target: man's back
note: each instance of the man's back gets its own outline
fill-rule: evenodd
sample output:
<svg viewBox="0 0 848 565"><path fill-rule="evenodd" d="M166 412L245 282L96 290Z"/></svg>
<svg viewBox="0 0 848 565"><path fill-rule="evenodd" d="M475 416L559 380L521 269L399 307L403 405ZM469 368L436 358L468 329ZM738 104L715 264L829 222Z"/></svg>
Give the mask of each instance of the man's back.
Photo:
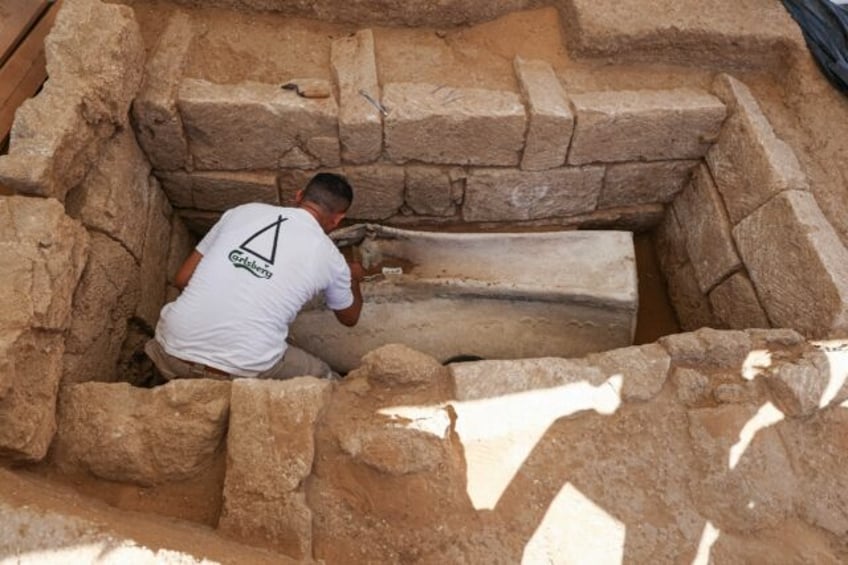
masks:
<svg viewBox="0 0 848 565"><path fill-rule="evenodd" d="M196 248L203 256L182 295L163 309L156 335L166 352L179 358L207 365L235 375L254 376L277 362L284 352L288 326L305 302L324 289L328 306L335 311L347 308L354 301L350 289L350 273L343 257L310 213L300 208L286 208L262 204L248 204L228 211Z"/></svg>

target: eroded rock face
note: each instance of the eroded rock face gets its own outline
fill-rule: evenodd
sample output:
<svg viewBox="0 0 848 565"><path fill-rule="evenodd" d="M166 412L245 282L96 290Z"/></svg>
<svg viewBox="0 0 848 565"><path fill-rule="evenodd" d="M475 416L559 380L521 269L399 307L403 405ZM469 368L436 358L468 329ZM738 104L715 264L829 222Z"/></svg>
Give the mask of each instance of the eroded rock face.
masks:
<svg viewBox="0 0 848 565"><path fill-rule="evenodd" d="M0 452L17 459L36 460L43 458L55 431L55 412L57 388L61 377L64 340L62 333L69 327L73 293L85 265L89 244L88 234L80 224L65 215L62 205L56 200L15 196L0 198L0 288L4 289L0 296Z"/></svg>
<svg viewBox="0 0 848 565"><path fill-rule="evenodd" d="M59 467L67 471L86 471L104 479L150 485L186 479L196 474L206 466L220 447L226 432L229 410L230 382L202 379L181 379L154 389L137 388L125 383L82 383L63 388L58 409L59 428L51 456Z"/></svg>
<svg viewBox="0 0 848 565"><path fill-rule="evenodd" d="M9 155L0 157L0 181L19 192L63 199L68 190L82 181L89 169L99 158L100 152L115 131L128 125L127 112L141 82L144 59L144 46L139 28L129 7L92 0L80 0L63 5L52 30L45 42L48 75L50 79L40 95L25 102L18 110L12 131Z"/></svg>

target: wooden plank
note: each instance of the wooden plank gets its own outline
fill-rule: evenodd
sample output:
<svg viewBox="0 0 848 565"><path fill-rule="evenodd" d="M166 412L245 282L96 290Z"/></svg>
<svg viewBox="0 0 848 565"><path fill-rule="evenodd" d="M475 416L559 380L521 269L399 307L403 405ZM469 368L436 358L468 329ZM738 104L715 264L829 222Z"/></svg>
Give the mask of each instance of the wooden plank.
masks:
<svg viewBox="0 0 848 565"><path fill-rule="evenodd" d="M0 65L4 64L20 41L31 28L33 24L49 5L48 0L1 0L0 5L0 40Z"/></svg>
<svg viewBox="0 0 848 565"><path fill-rule="evenodd" d="M53 4L19 46L5 64L0 67L0 107L3 107L24 79L35 61L43 51L44 39L52 27L61 2L60 1Z"/></svg>
<svg viewBox="0 0 848 565"><path fill-rule="evenodd" d="M26 100L35 94L44 82L46 78L46 62L43 49L40 54L25 75L18 88L0 109L0 140L9 135L14 119L15 112L20 105Z"/></svg>

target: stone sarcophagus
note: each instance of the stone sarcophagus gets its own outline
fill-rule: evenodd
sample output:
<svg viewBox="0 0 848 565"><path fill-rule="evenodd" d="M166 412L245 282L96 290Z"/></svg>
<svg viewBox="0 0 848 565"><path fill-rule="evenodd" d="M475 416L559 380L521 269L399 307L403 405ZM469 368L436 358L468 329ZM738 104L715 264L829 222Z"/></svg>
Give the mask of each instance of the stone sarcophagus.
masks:
<svg viewBox="0 0 848 565"><path fill-rule="evenodd" d="M632 344L638 305L636 263L631 232L610 231L576 231L529 233L454 233L415 231L371 225L360 225L345 229L334 236L339 246L361 259L369 274L362 286L365 304L357 327L345 328L318 301L308 305L300 314L289 330L293 343L325 359L339 372L354 369L364 354L387 343L402 343L444 361L462 355L501 359L540 357L576 357Z"/></svg>

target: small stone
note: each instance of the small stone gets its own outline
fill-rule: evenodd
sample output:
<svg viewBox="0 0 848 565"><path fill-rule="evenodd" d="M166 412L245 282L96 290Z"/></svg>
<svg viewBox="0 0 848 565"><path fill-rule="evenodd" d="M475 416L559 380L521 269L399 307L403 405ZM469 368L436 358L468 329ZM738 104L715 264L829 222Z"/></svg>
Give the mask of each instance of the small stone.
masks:
<svg viewBox="0 0 848 565"><path fill-rule="evenodd" d="M367 373L369 381L373 383L380 383L387 386L397 386L431 384L439 380L445 373L445 368L435 359L401 344L388 344L368 353L362 359L362 367Z"/></svg>
<svg viewBox="0 0 848 565"><path fill-rule="evenodd" d="M726 369L740 369L751 350L751 340L745 332L728 330L717 330L709 328L703 328L694 332L665 336L658 341L665 347L671 356L673 364L694 367L706 367Z"/></svg>
<svg viewBox="0 0 848 565"><path fill-rule="evenodd" d="M586 361L590 364L598 367L608 376L619 375L623 376L623 385L621 395L624 400L648 401L659 393L666 381L670 364L670 357L664 348L658 344L650 344L642 346L618 349L599 354L587 356Z"/></svg>
<svg viewBox="0 0 848 565"><path fill-rule="evenodd" d="M826 353L819 351L807 351L801 358L789 363L782 363L768 369L765 381L774 397L779 409L789 416L804 417L809 416L820 408L824 393L831 378L831 368Z"/></svg>

